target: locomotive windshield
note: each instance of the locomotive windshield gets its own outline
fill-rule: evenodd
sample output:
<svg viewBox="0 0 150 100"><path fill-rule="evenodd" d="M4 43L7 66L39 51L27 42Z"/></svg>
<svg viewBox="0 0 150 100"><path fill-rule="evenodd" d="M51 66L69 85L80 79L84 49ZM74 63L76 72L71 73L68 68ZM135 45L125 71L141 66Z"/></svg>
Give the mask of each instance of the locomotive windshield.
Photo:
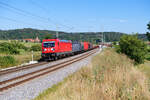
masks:
<svg viewBox="0 0 150 100"><path fill-rule="evenodd" d="M51 41L52 42L44 42L43 45L45 48L54 47L55 47L55 42Z"/></svg>

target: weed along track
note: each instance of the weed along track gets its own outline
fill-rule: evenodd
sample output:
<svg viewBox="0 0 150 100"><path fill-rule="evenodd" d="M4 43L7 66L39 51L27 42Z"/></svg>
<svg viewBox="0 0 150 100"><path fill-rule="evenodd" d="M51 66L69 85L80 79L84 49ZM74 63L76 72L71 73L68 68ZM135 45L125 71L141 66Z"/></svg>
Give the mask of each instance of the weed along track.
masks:
<svg viewBox="0 0 150 100"><path fill-rule="evenodd" d="M0 82L0 92L5 91L3 90L8 90L8 89L19 85L26 82L34 79L47 74L51 72L53 72L57 70L65 67L81 60L88 57L89 56L97 52L97 49L93 49L95 50L92 50L88 52L83 53L83 55L81 55L72 59L71 59L67 61L62 62L51 66L45 67L47 68L40 69L36 71L24 74L25 75L22 75L6 80ZM45 63L41 63L41 65L43 64ZM26 69L25 67L23 70ZM37 64L33 65L36 66L36 65Z"/></svg>

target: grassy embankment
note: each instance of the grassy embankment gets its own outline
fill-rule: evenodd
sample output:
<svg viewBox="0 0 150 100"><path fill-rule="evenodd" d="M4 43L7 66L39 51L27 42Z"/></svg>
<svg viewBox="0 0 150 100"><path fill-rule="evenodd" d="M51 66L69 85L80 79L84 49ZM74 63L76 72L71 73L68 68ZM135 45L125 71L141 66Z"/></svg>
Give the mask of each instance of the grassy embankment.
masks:
<svg viewBox="0 0 150 100"><path fill-rule="evenodd" d="M149 80L147 75L149 74L149 78L150 77L149 73L145 74L141 71L148 70L150 71L149 65L150 67L150 62L146 62L146 64L141 65L138 67L134 66L133 61L132 61L124 55L117 54L113 49L106 49L106 50L94 57L93 56L92 63L88 66L83 68L79 71L70 76L63 81L58 84L53 86L53 87L48 89L38 96L35 100L150 100L150 91ZM144 68L143 70L141 69Z"/></svg>
<svg viewBox="0 0 150 100"><path fill-rule="evenodd" d="M29 62L30 61L32 60L32 55L31 57L32 53L30 49L33 45L41 44L39 43L33 43L19 42L19 43L23 44L26 48L27 46L27 50L22 49L18 49L20 53L18 54L11 54L3 52L0 52L0 59L1 57L0 62L2 63L4 64L0 64L0 69L3 68L11 67L14 66ZM34 52L34 60L36 60L40 59L41 53L41 51L36 51L38 52ZM14 58L14 60L12 59L5 59L8 61L4 61L4 57L3 59L4 56L9 56L10 58L10 56ZM7 43L6 42L10 43L13 41L3 41L5 40L2 41L1 39L0 43L5 43L3 42Z"/></svg>

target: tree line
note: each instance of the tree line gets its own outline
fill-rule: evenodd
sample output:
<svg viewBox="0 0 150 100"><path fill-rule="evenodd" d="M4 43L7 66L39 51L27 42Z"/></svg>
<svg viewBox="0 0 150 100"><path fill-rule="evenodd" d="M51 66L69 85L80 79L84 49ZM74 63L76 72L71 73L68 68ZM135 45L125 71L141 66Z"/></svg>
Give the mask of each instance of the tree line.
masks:
<svg viewBox="0 0 150 100"><path fill-rule="evenodd" d="M106 42L119 41L120 37L124 34L126 33L114 32L102 32L104 33L100 32L73 32L75 33L70 32L70 33L60 31L58 32L59 34L59 38L62 39L71 40L75 41L76 40L81 41L85 41L94 42L99 39L101 42L102 34L104 34L105 40ZM6 30L0 30L0 40L17 39L25 39L30 38L34 39L38 36L40 39L41 40L45 39L46 37L51 38L56 38L56 31L46 30L42 30L27 28L25 28L23 29Z"/></svg>

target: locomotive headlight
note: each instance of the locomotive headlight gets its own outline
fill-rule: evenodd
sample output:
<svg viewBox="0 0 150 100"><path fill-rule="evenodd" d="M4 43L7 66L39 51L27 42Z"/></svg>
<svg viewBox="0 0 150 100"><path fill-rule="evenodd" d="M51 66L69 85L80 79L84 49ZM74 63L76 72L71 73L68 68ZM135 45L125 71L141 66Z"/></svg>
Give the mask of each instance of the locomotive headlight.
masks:
<svg viewBox="0 0 150 100"><path fill-rule="evenodd" d="M44 49L44 51L47 51L47 49Z"/></svg>
<svg viewBox="0 0 150 100"><path fill-rule="evenodd" d="M50 49L53 51L56 49L52 48Z"/></svg>

